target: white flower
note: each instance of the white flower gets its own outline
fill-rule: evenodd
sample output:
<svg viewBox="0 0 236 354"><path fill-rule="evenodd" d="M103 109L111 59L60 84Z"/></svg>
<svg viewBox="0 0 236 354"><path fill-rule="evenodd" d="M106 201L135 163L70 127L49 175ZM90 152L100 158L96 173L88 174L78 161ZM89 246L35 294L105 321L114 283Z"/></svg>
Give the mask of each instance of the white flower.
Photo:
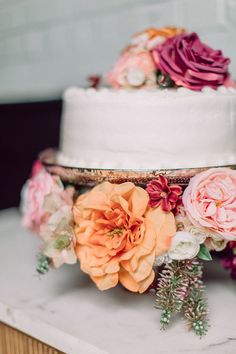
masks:
<svg viewBox="0 0 236 354"><path fill-rule="evenodd" d="M219 252L223 250L224 250L227 245L228 241L223 239L219 237L216 236L218 235L211 234L206 240L205 244L206 244L209 250L213 250Z"/></svg>
<svg viewBox="0 0 236 354"><path fill-rule="evenodd" d="M197 228L194 226L190 227L186 230L189 232L197 239L200 244L204 243L206 239L209 234L205 230L200 228Z"/></svg>
<svg viewBox="0 0 236 354"><path fill-rule="evenodd" d="M59 267L65 263L68 264L75 264L77 261L75 250L76 240L73 228L70 224L66 225L64 220L62 219L57 228L54 232L49 240L45 242L43 250L43 254L51 259L55 268Z"/></svg>
<svg viewBox="0 0 236 354"><path fill-rule="evenodd" d="M70 187L68 187L60 193L50 193L45 196L43 205L43 209L45 213L45 220L41 223L39 233L44 242L42 253L51 259L55 267L57 268L64 264L72 264L76 263L77 259L75 251L76 241L73 226L73 218L72 209L74 189Z"/></svg>
<svg viewBox="0 0 236 354"><path fill-rule="evenodd" d="M168 253L166 253L164 254L159 256L155 258L154 265L154 267L158 267L164 264L167 264L172 262L172 259L170 258Z"/></svg>
<svg viewBox="0 0 236 354"><path fill-rule="evenodd" d="M64 205L59 209L49 216L49 217L46 223L42 224L40 227L40 235L45 242L49 241L53 235L59 225L63 223L66 228L68 226L67 225L71 224L72 220L72 211L70 206L66 205Z"/></svg>
<svg viewBox="0 0 236 354"><path fill-rule="evenodd" d="M130 68L128 71L127 76L127 80L130 86L138 87L145 83L145 76L144 72L141 69L137 68Z"/></svg>
<svg viewBox="0 0 236 354"><path fill-rule="evenodd" d="M198 253L200 249L200 245L201 241L196 236L189 232L183 231L177 231L175 235L172 239L171 250L170 248L169 254L168 252L170 258L174 260L180 260L191 259L195 257Z"/></svg>

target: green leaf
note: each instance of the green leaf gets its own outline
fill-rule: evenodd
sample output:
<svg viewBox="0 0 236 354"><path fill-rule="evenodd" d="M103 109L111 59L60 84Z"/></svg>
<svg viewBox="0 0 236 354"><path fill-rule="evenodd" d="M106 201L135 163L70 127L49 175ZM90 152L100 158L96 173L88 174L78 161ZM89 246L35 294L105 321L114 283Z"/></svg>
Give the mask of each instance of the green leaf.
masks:
<svg viewBox="0 0 236 354"><path fill-rule="evenodd" d="M212 260L212 257L206 245L205 244L201 244L199 253L197 255L198 258L202 260L208 261Z"/></svg>
<svg viewBox="0 0 236 354"><path fill-rule="evenodd" d="M170 88L174 87L175 83L173 82L168 74L165 74L160 71L157 74L157 82L160 88L162 89L166 88Z"/></svg>
<svg viewBox="0 0 236 354"><path fill-rule="evenodd" d="M64 250L63 249L68 247L69 246L71 242L70 238L65 234L63 234L56 240L54 245L56 249L60 250Z"/></svg>

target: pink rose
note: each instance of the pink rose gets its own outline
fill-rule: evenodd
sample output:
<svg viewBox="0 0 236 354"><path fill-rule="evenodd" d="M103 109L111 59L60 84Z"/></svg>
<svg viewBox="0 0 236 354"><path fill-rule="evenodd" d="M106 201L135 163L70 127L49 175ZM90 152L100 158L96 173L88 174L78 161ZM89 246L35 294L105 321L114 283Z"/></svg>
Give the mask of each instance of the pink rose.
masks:
<svg viewBox="0 0 236 354"><path fill-rule="evenodd" d="M177 86L183 86L193 90L201 90L203 87L208 86L214 89L221 85L230 86L234 86L228 71L228 66L230 62L230 59L224 57L221 51L213 49L201 42L197 34L195 32L190 34L182 34L168 39L162 44L156 47L153 51L153 57L157 66L164 74L168 74Z"/></svg>
<svg viewBox="0 0 236 354"><path fill-rule="evenodd" d="M146 50L141 49L141 50L133 46L131 46L120 56L113 69L107 76L107 80L109 84L115 88L136 88L145 86L146 87L152 87L156 86L156 68L150 52Z"/></svg>
<svg viewBox="0 0 236 354"><path fill-rule="evenodd" d="M45 212L43 208L45 196L52 192L56 193L60 193L64 189L59 177L51 176L43 167L27 181L22 190L22 202L21 207L23 215L22 220L23 226L31 230L36 233L39 233L39 228L43 218L45 217Z"/></svg>
<svg viewBox="0 0 236 354"><path fill-rule="evenodd" d="M201 173L200 173L191 179L189 185L185 190L183 196L183 202L187 215L192 223L197 227L205 228L218 235L225 240L236 240L236 171L226 168L213 168Z"/></svg>

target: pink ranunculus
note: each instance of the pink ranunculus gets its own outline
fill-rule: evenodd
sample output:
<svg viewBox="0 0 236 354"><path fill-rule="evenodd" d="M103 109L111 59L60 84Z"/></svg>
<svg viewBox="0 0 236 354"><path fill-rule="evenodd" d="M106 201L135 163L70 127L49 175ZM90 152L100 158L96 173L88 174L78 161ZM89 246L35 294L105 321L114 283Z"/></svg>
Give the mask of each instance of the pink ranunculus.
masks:
<svg viewBox="0 0 236 354"><path fill-rule="evenodd" d="M224 57L221 51L213 49L201 42L197 34L195 32L190 34L182 34L168 39L162 44L155 48L152 53L157 67L164 73L169 75L176 85L186 87L193 90L201 90L203 87L208 86L214 89L222 85L229 86L234 86L233 82L230 78L228 67L231 59Z"/></svg>
<svg viewBox="0 0 236 354"><path fill-rule="evenodd" d="M115 88L128 88L151 87L156 87L156 68L152 56L150 52L133 46L129 46L120 56L111 72L108 73L107 78L108 83Z"/></svg>
<svg viewBox="0 0 236 354"><path fill-rule="evenodd" d="M201 173L200 173L191 179L189 185L185 190L183 196L183 202L187 215L192 223L197 227L204 228L216 234L225 240L236 240L236 171L229 168L213 168Z"/></svg>
<svg viewBox="0 0 236 354"><path fill-rule="evenodd" d="M43 208L45 196L51 193L61 193L64 189L59 177L51 176L43 167L27 181L22 190L22 198L21 207L23 216L22 221L23 226L38 234L39 232L40 225L45 217L45 212Z"/></svg>

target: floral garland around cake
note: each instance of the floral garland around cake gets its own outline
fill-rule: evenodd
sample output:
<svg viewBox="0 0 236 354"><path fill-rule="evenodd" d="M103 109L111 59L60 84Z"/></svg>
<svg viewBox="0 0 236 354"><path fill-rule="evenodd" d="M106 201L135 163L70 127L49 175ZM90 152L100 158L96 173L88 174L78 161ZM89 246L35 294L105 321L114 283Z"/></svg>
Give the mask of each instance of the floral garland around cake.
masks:
<svg viewBox="0 0 236 354"><path fill-rule="evenodd" d="M178 185L169 184L167 179L161 175L149 182L144 189L130 182L115 184L105 182L83 193L68 185L64 185L58 176L49 174L38 161L33 170L32 175L23 188L22 195L22 222L24 226L40 236L42 240L42 246L39 256L37 270L40 274L44 274L52 267L57 268L65 264L75 264L79 261L81 270L88 274L99 290L107 290L120 284L131 292L143 293L150 289L156 289L156 307L161 309L161 324L164 329L176 313L181 312L186 320L188 327L194 330L197 335L202 336L208 331L208 308L204 293L204 287L202 279L203 262L212 260L211 252L215 251L222 255L222 262L226 269L230 269L232 277L236 279L236 171L229 168L212 168L198 174L190 180L189 185L184 189Z"/></svg>

